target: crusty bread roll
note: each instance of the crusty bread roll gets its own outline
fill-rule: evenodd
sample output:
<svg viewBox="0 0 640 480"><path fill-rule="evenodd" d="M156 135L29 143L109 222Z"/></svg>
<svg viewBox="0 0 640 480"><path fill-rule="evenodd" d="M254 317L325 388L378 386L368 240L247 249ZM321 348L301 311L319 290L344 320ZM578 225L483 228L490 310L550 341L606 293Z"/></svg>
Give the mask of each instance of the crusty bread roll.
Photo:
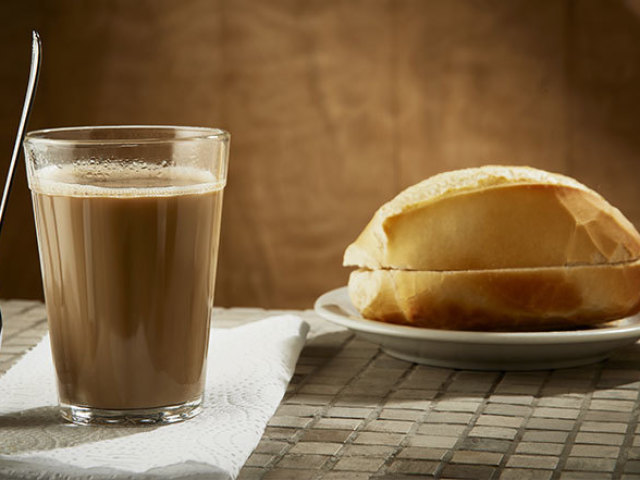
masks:
<svg viewBox="0 0 640 480"><path fill-rule="evenodd" d="M526 167L485 166L439 174L409 188L381 207L358 238L345 252L344 265L360 267L350 275L349 292L353 302L365 318L431 328L492 330L564 328L599 323L636 313L640 308L640 235L629 221L600 195L571 178Z"/></svg>

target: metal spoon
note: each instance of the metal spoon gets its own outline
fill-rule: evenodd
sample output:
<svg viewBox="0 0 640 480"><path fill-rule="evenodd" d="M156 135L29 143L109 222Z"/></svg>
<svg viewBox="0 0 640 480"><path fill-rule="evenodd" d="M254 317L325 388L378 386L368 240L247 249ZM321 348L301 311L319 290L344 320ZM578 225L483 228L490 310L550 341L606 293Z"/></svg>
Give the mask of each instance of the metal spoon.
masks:
<svg viewBox="0 0 640 480"><path fill-rule="evenodd" d="M0 204L0 231L3 224L5 211L14 175L16 165L20 150L24 137L24 132L29 116L33 102L38 80L41 61L41 41L38 33L34 30L32 33L32 50L30 71L28 81L27 89L20 121L9 168ZM0 344L2 339L2 319L0 315Z"/></svg>
<svg viewBox="0 0 640 480"><path fill-rule="evenodd" d="M34 98L38 80L41 61L41 41L38 33L34 30L32 33L32 48L31 63L26 94L23 107L17 134L14 145L13 152L0 204L0 231L1 231L4 219L4 214L14 175L16 164L19 156L20 148L24 139L25 131Z"/></svg>

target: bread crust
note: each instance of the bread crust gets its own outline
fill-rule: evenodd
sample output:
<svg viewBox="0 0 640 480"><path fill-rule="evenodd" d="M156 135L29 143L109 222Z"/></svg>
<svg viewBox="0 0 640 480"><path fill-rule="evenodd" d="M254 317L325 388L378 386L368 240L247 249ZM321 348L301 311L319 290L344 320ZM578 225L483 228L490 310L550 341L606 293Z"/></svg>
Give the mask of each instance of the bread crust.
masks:
<svg viewBox="0 0 640 480"><path fill-rule="evenodd" d="M620 318L637 313L640 309L640 260L610 265L585 265L581 266L464 271L443 271L359 270L352 272L349 281L349 292L352 302L365 318L387 322L429 328L459 330L544 330L587 326Z"/></svg>
<svg viewBox="0 0 640 480"><path fill-rule="evenodd" d="M355 242L346 249L343 265L372 269L388 268L401 270L450 271L604 264L632 261L640 257L640 235L631 223L615 208L597 193L563 176L557 176L561 179L555 183L533 183L525 178L513 183L503 182L475 188L469 187L460 191L417 200L415 195L400 195L380 208ZM526 169L543 174L554 175L531 169Z"/></svg>
<svg viewBox="0 0 640 480"><path fill-rule="evenodd" d="M640 310L640 234L619 210L610 205L602 196L571 178L527 167L486 166L442 173L410 187L379 208L358 238L346 250L343 264L361 268L351 274L348 287L352 301L366 318L421 327L466 330L544 330L592 325L634 314Z"/></svg>

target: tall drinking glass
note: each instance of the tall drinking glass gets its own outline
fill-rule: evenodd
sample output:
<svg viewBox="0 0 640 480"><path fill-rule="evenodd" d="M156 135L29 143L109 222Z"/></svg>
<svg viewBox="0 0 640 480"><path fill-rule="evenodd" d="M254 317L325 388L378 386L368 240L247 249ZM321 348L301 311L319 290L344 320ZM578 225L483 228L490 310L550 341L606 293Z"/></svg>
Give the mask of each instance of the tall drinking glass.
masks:
<svg viewBox="0 0 640 480"><path fill-rule="evenodd" d="M56 367L61 415L74 423L169 423L193 417L199 410L203 394L210 320L213 302L223 190L227 173L229 133L217 129L184 127L122 126L50 129L30 132L24 140L28 177L32 197L53 358Z"/></svg>

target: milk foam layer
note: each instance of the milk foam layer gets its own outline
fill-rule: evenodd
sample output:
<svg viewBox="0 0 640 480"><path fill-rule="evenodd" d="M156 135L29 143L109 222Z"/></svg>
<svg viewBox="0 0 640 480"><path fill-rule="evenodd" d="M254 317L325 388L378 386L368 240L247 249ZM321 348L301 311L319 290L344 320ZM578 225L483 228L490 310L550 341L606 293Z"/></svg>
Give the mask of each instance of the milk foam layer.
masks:
<svg viewBox="0 0 640 480"><path fill-rule="evenodd" d="M76 197L148 197L190 195L222 190L225 183L218 180L213 173L205 170L183 166L156 166L144 164L130 166L109 164L105 166L86 164L70 164L61 166L48 166L38 170L35 177L31 179L30 186L34 192L49 195Z"/></svg>

